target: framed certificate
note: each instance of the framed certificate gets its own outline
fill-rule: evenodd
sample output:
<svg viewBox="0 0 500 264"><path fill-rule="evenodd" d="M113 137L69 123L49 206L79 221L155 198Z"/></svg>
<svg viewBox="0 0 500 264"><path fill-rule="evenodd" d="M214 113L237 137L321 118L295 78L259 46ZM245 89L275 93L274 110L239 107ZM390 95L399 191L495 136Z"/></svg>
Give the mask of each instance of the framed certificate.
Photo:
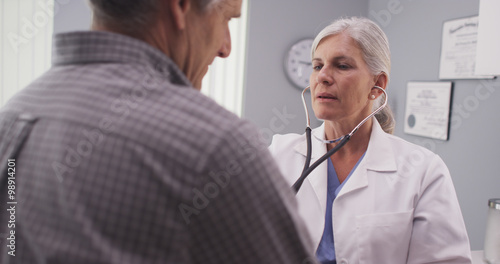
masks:
<svg viewBox="0 0 500 264"><path fill-rule="evenodd" d="M442 140L448 140L449 136L450 112L453 87L453 82L409 82L407 86L407 92L405 116L404 133Z"/></svg>
<svg viewBox="0 0 500 264"><path fill-rule="evenodd" d="M473 16L452 20L446 21L443 25L441 51L440 62L439 79L481 79L492 78L495 76L475 75L477 41L478 35L478 16Z"/></svg>

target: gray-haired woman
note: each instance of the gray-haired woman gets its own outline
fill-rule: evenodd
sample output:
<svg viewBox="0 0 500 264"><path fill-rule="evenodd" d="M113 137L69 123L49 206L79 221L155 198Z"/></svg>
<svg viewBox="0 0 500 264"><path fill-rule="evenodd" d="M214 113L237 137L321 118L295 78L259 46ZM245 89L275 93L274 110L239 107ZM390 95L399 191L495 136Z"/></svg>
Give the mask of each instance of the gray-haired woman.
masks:
<svg viewBox="0 0 500 264"><path fill-rule="evenodd" d="M471 263L469 242L462 215L449 171L440 157L424 148L412 144L392 135L395 121L389 108L384 110L361 126L346 145L315 169L306 179L297 194L299 209L317 246L317 258L324 263ZM312 52L313 72L310 77L312 107L317 118L325 122L311 132L317 137L326 140L333 140L347 134L362 120L383 102L384 96L380 89L387 89L390 71L390 53L387 38L379 26L367 19L354 17L337 20L320 32L313 43ZM306 139L303 134L275 135L270 148L289 184L293 185L299 176L306 158ZM336 145L312 138L312 163Z"/></svg>

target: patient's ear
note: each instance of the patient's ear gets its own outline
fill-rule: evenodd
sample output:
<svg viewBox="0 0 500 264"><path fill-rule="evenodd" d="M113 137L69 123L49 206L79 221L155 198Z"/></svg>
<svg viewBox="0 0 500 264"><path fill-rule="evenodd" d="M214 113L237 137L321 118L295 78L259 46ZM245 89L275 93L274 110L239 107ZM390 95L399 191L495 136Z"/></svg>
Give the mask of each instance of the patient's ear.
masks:
<svg viewBox="0 0 500 264"><path fill-rule="evenodd" d="M187 15L191 8L192 2L191 0L163 0L162 2L167 5L168 8L172 17L172 21L176 29L181 30L182 30L186 28L186 23Z"/></svg>

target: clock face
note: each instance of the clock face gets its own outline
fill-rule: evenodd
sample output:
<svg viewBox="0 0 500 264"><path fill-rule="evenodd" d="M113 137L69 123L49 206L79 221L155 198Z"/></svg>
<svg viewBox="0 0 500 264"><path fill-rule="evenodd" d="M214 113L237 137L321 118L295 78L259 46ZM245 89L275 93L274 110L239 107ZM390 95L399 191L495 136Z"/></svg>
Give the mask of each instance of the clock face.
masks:
<svg viewBox="0 0 500 264"><path fill-rule="evenodd" d="M303 39L295 44L290 48L285 60L285 72L290 81L298 88L303 89L309 85L309 78L313 70L311 60L311 47L314 39Z"/></svg>

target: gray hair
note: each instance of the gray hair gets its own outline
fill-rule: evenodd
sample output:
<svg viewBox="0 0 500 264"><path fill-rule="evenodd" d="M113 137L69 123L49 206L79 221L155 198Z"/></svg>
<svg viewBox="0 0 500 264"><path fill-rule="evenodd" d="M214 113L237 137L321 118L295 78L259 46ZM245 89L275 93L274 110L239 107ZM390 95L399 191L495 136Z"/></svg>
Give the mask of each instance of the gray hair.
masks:
<svg viewBox="0 0 500 264"><path fill-rule="evenodd" d="M390 52L388 40L385 34L379 26L367 18L355 17L349 18L342 18L335 21L323 29L316 37L312 45L311 54L313 59L318 45L324 38L342 33L348 34L359 46L362 52L364 60L373 75L377 75L383 72L387 74L387 78L389 79L391 65L390 58ZM394 116L392 111L388 105L375 116L385 132L392 134L394 130L395 124ZM374 110L383 103L380 96L373 105Z"/></svg>
<svg viewBox="0 0 500 264"><path fill-rule="evenodd" d="M115 29L134 34L142 31L146 27L152 24L156 18L156 13L159 8L159 0L88 0L90 6L93 12L94 20L103 25ZM193 0L201 10L206 10L215 3L223 0Z"/></svg>

